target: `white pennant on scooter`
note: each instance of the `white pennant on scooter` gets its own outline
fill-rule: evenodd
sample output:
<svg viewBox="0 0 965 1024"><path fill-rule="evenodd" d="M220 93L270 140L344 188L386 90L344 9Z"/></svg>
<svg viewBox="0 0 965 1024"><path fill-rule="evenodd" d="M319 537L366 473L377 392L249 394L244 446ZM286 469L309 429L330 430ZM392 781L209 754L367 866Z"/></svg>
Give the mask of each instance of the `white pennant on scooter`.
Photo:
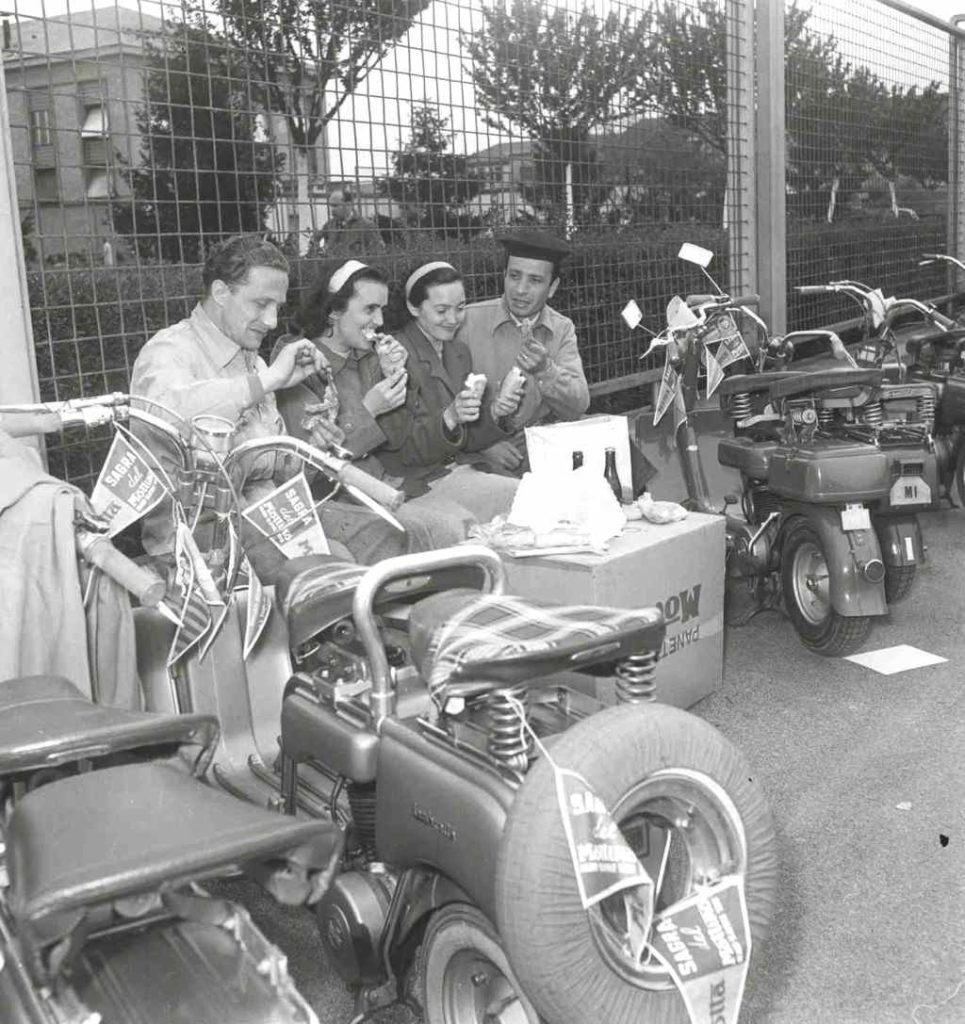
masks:
<svg viewBox="0 0 965 1024"><path fill-rule="evenodd" d="M259 578L253 570L246 556L243 563L248 579L248 587L246 617L243 650L243 660L247 660L262 633L271 613L272 603Z"/></svg>
<svg viewBox="0 0 965 1024"><path fill-rule="evenodd" d="M558 800L582 905L587 910L609 897L624 891L625 917L633 956L639 960L649 939L653 915L655 888L653 880L623 835L608 809L587 780L577 772L552 763L556 784Z"/></svg>
<svg viewBox="0 0 965 1024"><path fill-rule="evenodd" d="M723 369L714 354L705 346L702 351L706 370L706 398L710 399L724 378L724 374Z"/></svg>
<svg viewBox="0 0 965 1024"><path fill-rule="evenodd" d="M657 426L669 407L673 404L675 395L679 389L679 377L672 365L668 356L665 363L658 391L654 412L653 425Z"/></svg>

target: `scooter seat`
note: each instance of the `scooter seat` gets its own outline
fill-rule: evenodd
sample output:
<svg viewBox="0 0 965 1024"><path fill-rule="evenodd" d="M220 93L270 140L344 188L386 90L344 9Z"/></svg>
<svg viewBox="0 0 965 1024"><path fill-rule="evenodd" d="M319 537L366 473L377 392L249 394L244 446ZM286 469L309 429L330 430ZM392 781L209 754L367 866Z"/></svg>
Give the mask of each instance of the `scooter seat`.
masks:
<svg viewBox="0 0 965 1024"><path fill-rule="evenodd" d="M880 387L884 381L884 372L879 369L835 369L802 374L797 377L775 381L771 392L774 398L786 398L825 391L834 391L840 394L846 389L853 390L856 395L863 389Z"/></svg>
<svg viewBox="0 0 965 1024"><path fill-rule="evenodd" d="M0 684L0 775L32 771L124 751L170 745L198 745L200 753L195 762L195 774L203 774L219 736L219 724L214 716L198 714L173 715L131 711L93 703L65 678L54 676L33 676L6 680Z"/></svg>
<svg viewBox="0 0 965 1024"><path fill-rule="evenodd" d="M341 847L341 831L330 822L298 820L256 807L186 775L171 765L156 762L110 768L71 777L29 792L14 807L6 832L9 902L12 913L33 947L45 946L73 932L88 909L122 898L146 894L227 873L233 868L277 861L325 866Z"/></svg>
<svg viewBox="0 0 965 1024"><path fill-rule="evenodd" d="M458 590L427 597L412 609L409 626L412 658L434 697L457 692L467 696L499 686L534 680L564 670L580 670L596 664L615 662L644 651L659 651L665 632L664 618L657 608L619 609L590 606L561 606L531 599Z"/></svg>
<svg viewBox="0 0 965 1024"><path fill-rule="evenodd" d="M281 568L276 585L276 595L280 609L286 617L291 645L297 647L337 622L351 615L355 590L369 567L344 562L329 556L307 556L290 560ZM402 601L410 602L435 592L464 587L482 588L486 577L482 569L476 564L460 564L421 572L416 569L412 575L391 580L375 595L373 608L375 612Z"/></svg>
<svg viewBox="0 0 965 1024"><path fill-rule="evenodd" d="M725 396L743 393L755 393L769 390L776 381L791 377L802 376L802 371L770 371L760 373L735 375L723 378L717 390L720 395Z"/></svg>

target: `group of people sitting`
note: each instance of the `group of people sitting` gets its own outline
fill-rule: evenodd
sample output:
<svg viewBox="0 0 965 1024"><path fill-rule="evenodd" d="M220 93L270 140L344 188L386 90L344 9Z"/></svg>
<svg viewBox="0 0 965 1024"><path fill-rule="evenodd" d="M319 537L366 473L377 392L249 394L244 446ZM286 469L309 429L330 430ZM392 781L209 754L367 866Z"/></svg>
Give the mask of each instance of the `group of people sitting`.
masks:
<svg viewBox="0 0 965 1024"><path fill-rule="evenodd" d="M267 364L258 354L267 336L276 329L289 286L289 264L280 249L256 236L235 236L211 249L203 270L204 295L188 318L155 334L140 351L133 368L131 390L188 422L200 414L217 415L237 425L233 443L286 432L323 447L336 443L350 450L361 468L405 492L407 499L396 513L405 535L341 492L317 507L332 552L367 565L392 555L447 546L464 539L472 525L508 511L525 464L524 428L537 423L578 418L588 409L589 395L572 321L546 305L558 288L566 244L540 231L503 237L506 258L504 292L500 298L468 304L463 275L451 264L436 260L414 269L403 285L409 321L393 334L382 333L390 286L380 270L354 259L335 265L306 292L287 333L278 339ZM164 554L174 546L171 509L161 506L145 520L141 536L148 554ZM246 468L243 499L252 503L277 487L279 466L264 457ZM257 545L266 557L252 562L262 578L273 576L271 545ZM328 485L321 478L312 484L318 498Z"/></svg>

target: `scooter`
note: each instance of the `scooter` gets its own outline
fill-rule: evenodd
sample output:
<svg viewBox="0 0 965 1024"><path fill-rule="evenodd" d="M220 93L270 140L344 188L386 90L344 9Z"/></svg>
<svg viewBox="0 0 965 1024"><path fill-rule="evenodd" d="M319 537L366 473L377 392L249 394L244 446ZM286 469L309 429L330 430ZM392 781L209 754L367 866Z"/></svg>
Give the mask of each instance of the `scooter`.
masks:
<svg viewBox="0 0 965 1024"><path fill-rule="evenodd" d="M913 512L922 497L930 504L934 492L922 477L935 471L918 446L906 464L904 450L890 455L879 437L863 435L854 422L856 412L874 400L883 381L881 371L857 369L842 354L841 342L823 331L840 368L806 371L787 366L773 370L773 359L786 358L798 342L821 332L805 332L769 343L769 360L758 357L759 372L726 375L723 371L753 354L736 339L720 343L707 359L707 326L721 310L739 303L719 290L718 296L700 296L682 311L678 299L668 318L667 365L675 376L679 447L691 502L701 511L726 512L710 497L691 420L698 396L698 374L703 366L715 378L708 391L717 391L734 424L734 436L719 442L719 463L740 471L743 518L727 514L728 621L738 625L762 608L782 603L805 647L828 656L854 652L866 639L873 618L887 613L889 592L895 601L906 594L923 555L920 530ZM706 269L712 253L686 245L680 255Z"/></svg>
<svg viewBox="0 0 965 1024"><path fill-rule="evenodd" d="M776 844L766 803L742 757L715 729L686 712L653 704L653 678L665 626L657 609L563 608L506 596L502 561L488 548L468 546L386 560L369 570L318 554L290 561L275 588L276 613L244 657L251 589L238 589L231 559L217 559L228 611L204 658L194 651L168 667L174 625L157 609L136 608L139 668L152 709L172 716L207 714L222 724L208 777L237 798L274 808L278 822L344 832L344 847L335 876L318 901L319 934L334 967L356 993L357 1020L399 999L415 1000L428 1024L574 1024L603 1019L615 1024L685 1013L671 967L652 950L670 941L669 963L690 958L688 943L675 937L674 917L709 893L742 890L739 917L748 923L738 963L766 934L776 895ZM639 915L638 887L612 892L587 909L574 873L574 848L556 795L564 772L577 772L582 781L576 814L608 808L616 827L588 837L583 854L625 842L655 882L652 914ZM279 450L299 456L337 481L337 465L289 438L248 442L212 460L209 442L158 423L182 463L168 494L180 496L188 523L238 487L238 469L250 457ZM595 698L591 672L614 676L619 703L608 708ZM119 403L108 418L144 415Z"/></svg>
<svg viewBox="0 0 965 1024"><path fill-rule="evenodd" d="M954 483L960 502L965 503L965 337L965 330L959 322L943 314L933 304L910 298L885 297L880 291L858 282L845 281L797 288L802 294L844 294L859 304L863 313L862 336L852 348L863 365L883 367L889 381L896 382L883 392L915 393L918 409L914 415L906 408L906 420L915 420L928 428L938 467L938 475L943 490L950 495ZM919 266L941 261L962 267L958 260L939 254L924 254Z"/></svg>

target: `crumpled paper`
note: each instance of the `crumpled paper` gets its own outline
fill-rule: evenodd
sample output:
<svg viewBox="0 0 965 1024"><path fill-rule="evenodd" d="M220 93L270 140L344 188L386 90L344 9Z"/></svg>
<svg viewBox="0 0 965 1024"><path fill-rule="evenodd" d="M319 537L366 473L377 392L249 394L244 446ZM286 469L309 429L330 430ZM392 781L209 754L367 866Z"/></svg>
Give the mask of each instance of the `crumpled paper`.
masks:
<svg viewBox="0 0 965 1024"><path fill-rule="evenodd" d="M603 476L589 467L581 467L575 470L564 472L529 472L523 475L508 517L508 523L512 526L530 529L537 536L548 534L562 527L578 529L584 533L593 547L603 547L607 541L621 532L626 521L620 505Z"/></svg>

